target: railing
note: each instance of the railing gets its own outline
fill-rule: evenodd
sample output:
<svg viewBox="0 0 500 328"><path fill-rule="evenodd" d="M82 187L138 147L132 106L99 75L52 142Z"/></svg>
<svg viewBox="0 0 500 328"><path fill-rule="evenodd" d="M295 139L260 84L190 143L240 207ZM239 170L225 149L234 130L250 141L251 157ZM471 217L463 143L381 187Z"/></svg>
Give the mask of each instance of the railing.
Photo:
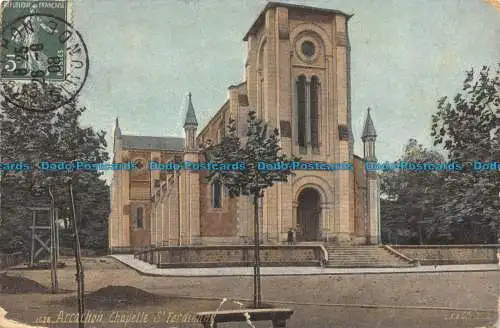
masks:
<svg viewBox="0 0 500 328"><path fill-rule="evenodd" d="M14 252L16 253L8 254L4 254L0 253L0 269L5 269L14 266L18 265L26 261L26 254L23 252Z"/></svg>
<svg viewBox="0 0 500 328"><path fill-rule="evenodd" d="M391 253L400 258L406 261L411 264L416 266L420 265L418 259L413 259L399 252L389 245L383 245L383 247Z"/></svg>

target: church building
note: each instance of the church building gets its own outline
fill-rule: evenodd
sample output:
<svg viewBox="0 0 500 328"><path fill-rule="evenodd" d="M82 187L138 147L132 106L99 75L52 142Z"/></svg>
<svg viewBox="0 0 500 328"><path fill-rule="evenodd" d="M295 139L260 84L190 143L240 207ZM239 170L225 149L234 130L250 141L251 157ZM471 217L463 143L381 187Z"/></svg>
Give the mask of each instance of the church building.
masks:
<svg viewBox="0 0 500 328"><path fill-rule="evenodd" d="M207 244L253 244L253 201L246 196L231 199L222 184L206 182L207 171L171 171L149 170L148 162L206 162L203 147L221 142L230 117L236 121L238 132L243 142L246 135L245 124L250 110L255 110L260 118L279 130L282 152L300 157L303 162L336 163L352 163L353 170L319 171L300 170L285 183L279 183L266 190L260 206L261 236L264 243L273 244L286 243L288 230L295 227L297 242L336 242L342 244L376 244L380 240L379 181L376 172L365 172L365 161L375 161L375 129L368 110L363 131L363 157L354 155L354 138L351 130L351 116L350 50L348 24L351 15L336 10L315 8L282 3L268 3L243 38L247 46L244 81L228 88L228 97L205 127L199 127L195 109L196 98L189 93L184 124L185 138L162 136L137 136L122 134L117 118L114 134L114 163L134 161L138 169L127 171L114 171L112 182L111 209L109 220L109 246L111 250L138 248L149 246L169 246Z"/></svg>

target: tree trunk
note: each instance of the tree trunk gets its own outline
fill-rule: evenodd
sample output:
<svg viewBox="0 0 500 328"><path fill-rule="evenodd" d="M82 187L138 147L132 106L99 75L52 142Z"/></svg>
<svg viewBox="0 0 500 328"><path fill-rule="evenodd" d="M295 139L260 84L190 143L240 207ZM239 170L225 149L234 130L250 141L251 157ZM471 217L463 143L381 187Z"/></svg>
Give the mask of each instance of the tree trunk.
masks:
<svg viewBox="0 0 500 328"><path fill-rule="evenodd" d="M51 198L51 203L49 212L50 226L50 244L51 274L51 278L52 292L53 294L57 293L58 289L57 266L57 254L56 233L55 210L55 202L54 197L52 191L52 185L49 188L49 194Z"/></svg>
<svg viewBox="0 0 500 328"><path fill-rule="evenodd" d="M72 207L74 228L74 249L76 265L77 296L78 312L78 318L79 328L84 328L84 271L83 266L81 260L81 253L80 244L77 226L77 222L75 206L72 186L70 183L70 195L72 203Z"/></svg>
<svg viewBox="0 0 500 328"><path fill-rule="evenodd" d="M259 199L259 195L260 194L256 193L253 200L254 206L254 247L255 245L254 252L255 259L254 264L254 308L261 308L261 287L260 264L260 237L259 214L259 208L258 203Z"/></svg>

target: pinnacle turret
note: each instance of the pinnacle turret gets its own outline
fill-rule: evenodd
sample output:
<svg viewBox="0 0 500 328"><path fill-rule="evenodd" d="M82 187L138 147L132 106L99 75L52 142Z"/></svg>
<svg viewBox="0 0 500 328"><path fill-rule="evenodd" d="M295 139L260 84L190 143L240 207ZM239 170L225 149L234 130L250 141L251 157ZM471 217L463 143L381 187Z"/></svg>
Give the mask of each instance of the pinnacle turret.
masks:
<svg viewBox="0 0 500 328"><path fill-rule="evenodd" d="M363 132L361 138L364 142L367 138L376 138L377 134L376 133L372 119L370 113L371 108L368 108L367 112L367 116L366 118L364 127Z"/></svg>
<svg viewBox="0 0 500 328"><path fill-rule="evenodd" d="M188 95L188 100L187 104L186 115L184 123L184 128L188 127L188 126L192 127L196 127L199 125L198 124L193 104L192 103L192 96L190 92Z"/></svg>

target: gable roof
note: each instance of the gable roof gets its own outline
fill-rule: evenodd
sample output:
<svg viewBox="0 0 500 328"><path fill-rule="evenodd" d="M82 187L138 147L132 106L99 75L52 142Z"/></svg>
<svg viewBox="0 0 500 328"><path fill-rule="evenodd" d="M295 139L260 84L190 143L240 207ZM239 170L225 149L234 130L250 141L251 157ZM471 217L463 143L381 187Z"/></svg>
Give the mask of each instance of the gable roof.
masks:
<svg viewBox="0 0 500 328"><path fill-rule="evenodd" d="M184 138L174 137L163 137L143 136L125 135L121 135L121 147L124 149L134 149L157 150L182 151L184 150Z"/></svg>

